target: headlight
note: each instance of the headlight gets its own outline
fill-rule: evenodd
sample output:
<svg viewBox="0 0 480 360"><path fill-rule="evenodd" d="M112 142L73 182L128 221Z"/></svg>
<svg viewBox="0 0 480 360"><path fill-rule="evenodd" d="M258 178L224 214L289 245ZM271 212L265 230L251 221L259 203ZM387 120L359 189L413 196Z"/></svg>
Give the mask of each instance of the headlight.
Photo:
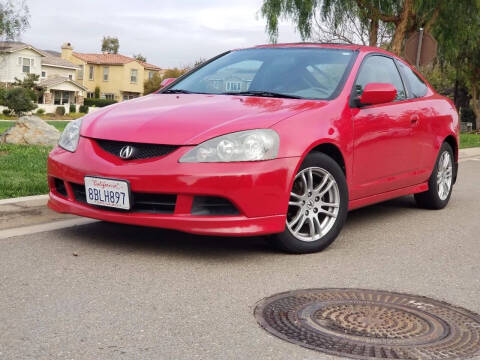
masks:
<svg viewBox="0 0 480 360"><path fill-rule="evenodd" d="M209 140L197 146L183 156L179 161L182 162L229 162L252 161L269 160L277 157L279 146L279 136L274 130L266 129L257 129L237 132L217 137Z"/></svg>
<svg viewBox="0 0 480 360"><path fill-rule="evenodd" d="M77 148L79 140L81 124L83 123L81 118L74 121L71 121L65 128L59 140L58 145L67 151L74 152Z"/></svg>

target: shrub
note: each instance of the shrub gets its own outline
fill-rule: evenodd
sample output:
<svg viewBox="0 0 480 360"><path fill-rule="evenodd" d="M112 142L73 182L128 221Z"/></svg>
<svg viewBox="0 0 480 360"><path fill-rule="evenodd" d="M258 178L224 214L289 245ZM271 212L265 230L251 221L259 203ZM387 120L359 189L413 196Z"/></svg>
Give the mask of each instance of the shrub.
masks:
<svg viewBox="0 0 480 360"><path fill-rule="evenodd" d="M6 116L9 116L11 114L11 110L9 109L5 109L1 112Z"/></svg>
<svg viewBox="0 0 480 360"><path fill-rule="evenodd" d="M104 107L115 103L118 101L112 100L102 99L98 99L86 98L88 99L84 99L84 105L89 106Z"/></svg>
<svg viewBox="0 0 480 360"><path fill-rule="evenodd" d="M65 115L65 107L63 106L57 106L55 110L55 114L61 116Z"/></svg>
<svg viewBox="0 0 480 360"><path fill-rule="evenodd" d="M95 87L95 92L94 90L95 98L98 99L100 98L100 89L97 85L97 87Z"/></svg>
<svg viewBox="0 0 480 360"><path fill-rule="evenodd" d="M87 105L81 105L79 108L79 112L82 113L86 113L84 114L88 113L88 109L89 110Z"/></svg>
<svg viewBox="0 0 480 360"><path fill-rule="evenodd" d="M12 111L16 114L20 115L25 112L28 112L35 109L37 106L34 102L36 99L36 93L32 90L19 87L9 89L5 92L4 101L4 105L8 107Z"/></svg>
<svg viewBox="0 0 480 360"><path fill-rule="evenodd" d="M75 113L76 111L76 105L74 104L70 104L69 107L69 112L71 113Z"/></svg>
<svg viewBox="0 0 480 360"><path fill-rule="evenodd" d="M36 112L37 115L41 115L45 113L45 110L41 108L39 108Z"/></svg>

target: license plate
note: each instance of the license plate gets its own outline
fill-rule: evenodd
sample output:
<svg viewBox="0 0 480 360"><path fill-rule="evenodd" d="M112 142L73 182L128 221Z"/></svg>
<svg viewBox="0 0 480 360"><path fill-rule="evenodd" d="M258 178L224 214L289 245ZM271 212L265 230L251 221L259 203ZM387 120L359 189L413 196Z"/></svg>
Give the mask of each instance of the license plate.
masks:
<svg viewBox="0 0 480 360"><path fill-rule="evenodd" d="M127 181L108 179L96 177L85 177L84 180L85 184L86 198L88 204L110 207L128 210L130 209L130 193L129 184Z"/></svg>

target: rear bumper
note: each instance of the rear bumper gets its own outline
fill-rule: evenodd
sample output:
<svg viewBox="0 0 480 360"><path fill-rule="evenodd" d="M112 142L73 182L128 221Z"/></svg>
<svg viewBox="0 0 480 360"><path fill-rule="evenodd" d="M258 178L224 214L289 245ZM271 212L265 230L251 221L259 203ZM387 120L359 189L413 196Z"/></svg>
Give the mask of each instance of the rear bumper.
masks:
<svg viewBox="0 0 480 360"><path fill-rule="evenodd" d="M82 137L76 153L70 153L57 147L51 152L48 162L48 171L50 190L49 207L57 212L68 213L106 221L144 226L165 228L198 234L237 236L247 236L276 233L284 231L291 181L300 158L285 158L259 162L237 163L179 163L178 159L191 147L183 147L164 157L155 159L124 161L104 151L92 140ZM72 190L72 184L83 185L85 176L96 176L129 181L132 192L147 194L169 194L176 195L176 202L172 213L124 212L89 205L84 202L79 201ZM212 196L224 198L231 202L239 212L234 215L192 215L192 203L197 196ZM64 181L66 193L61 194L57 191L54 179Z"/></svg>

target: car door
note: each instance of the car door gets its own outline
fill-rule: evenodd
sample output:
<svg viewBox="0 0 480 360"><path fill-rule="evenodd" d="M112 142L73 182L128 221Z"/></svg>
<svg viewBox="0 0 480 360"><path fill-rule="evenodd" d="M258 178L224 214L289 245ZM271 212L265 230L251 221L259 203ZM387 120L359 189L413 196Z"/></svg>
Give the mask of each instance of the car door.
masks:
<svg viewBox="0 0 480 360"><path fill-rule="evenodd" d="M355 101L351 102L351 107L354 135L353 187L351 193L352 200L375 195L416 184L416 172L420 164L418 152L419 148L415 136L415 127L419 119L414 109L408 102L406 89L394 60L386 55L367 55L359 69L352 94L352 99L360 96L367 83L390 83L397 89L397 97L394 102L368 106L355 106Z"/></svg>

